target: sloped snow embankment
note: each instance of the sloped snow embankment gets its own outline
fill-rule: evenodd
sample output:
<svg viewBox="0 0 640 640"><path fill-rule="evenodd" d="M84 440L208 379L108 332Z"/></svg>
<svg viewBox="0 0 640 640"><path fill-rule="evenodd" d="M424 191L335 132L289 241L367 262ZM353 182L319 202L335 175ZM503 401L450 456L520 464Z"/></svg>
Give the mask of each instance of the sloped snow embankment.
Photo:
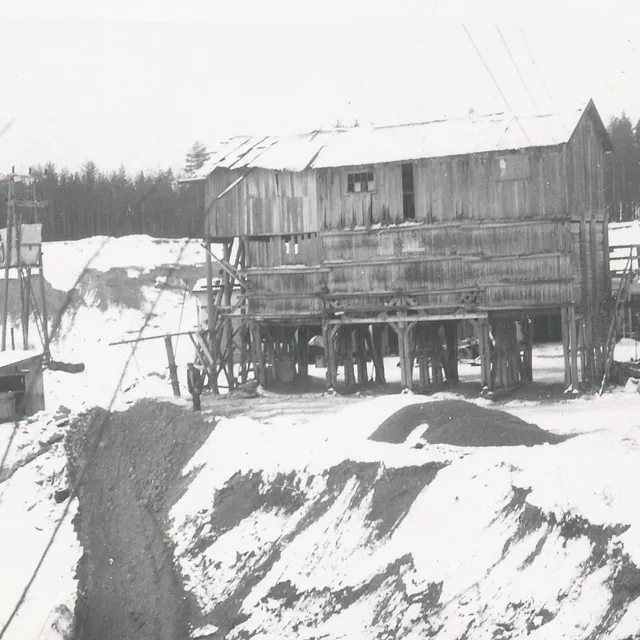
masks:
<svg viewBox="0 0 640 640"><path fill-rule="evenodd" d="M395 638L484 639L629 638L640 629L640 515L635 507L640 470L637 464L640 436L637 429L590 431L554 446L465 448L437 445L412 448L419 439L412 433L400 444L371 441L369 436L381 422L404 404L426 400L416 396L395 396L366 401L303 425L264 425L246 418L223 419L183 473L193 475L188 489L171 511L176 558L188 589L195 595L203 615L193 636L217 638ZM583 414L602 421L620 401L620 396L594 401ZM549 428L549 415L541 414L541 426Z"/></svg>
<svg viewBox="0 0 640 640"><path fill-rule="evenodd" d="M67 499L55 500L56 492L64 492L69 486L63 440L68 421L44 411L20 423L0 476L0 565L2 572L0 583L0 629L4 626L36 566L63 514ZM30 591L4 636L4 640L67 640L72 626L77 586L75 568L82 552L71 522L77 509L74 501L62 523L55 541ZM13 424L0 424L0 455L4 454L13 428Z"/></svg>

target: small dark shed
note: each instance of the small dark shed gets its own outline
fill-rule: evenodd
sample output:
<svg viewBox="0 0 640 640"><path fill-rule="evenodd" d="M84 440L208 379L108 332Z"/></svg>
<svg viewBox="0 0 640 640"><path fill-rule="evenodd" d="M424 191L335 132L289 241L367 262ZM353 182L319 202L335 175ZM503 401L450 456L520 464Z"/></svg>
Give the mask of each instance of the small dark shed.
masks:
<svg viewBox="0 0 640 640"><path fill-rule="evenodd" d="M5 351L0 353L0 422L14 419L31 415L45 408L43 377L43 353L36 351Z"/></svg>

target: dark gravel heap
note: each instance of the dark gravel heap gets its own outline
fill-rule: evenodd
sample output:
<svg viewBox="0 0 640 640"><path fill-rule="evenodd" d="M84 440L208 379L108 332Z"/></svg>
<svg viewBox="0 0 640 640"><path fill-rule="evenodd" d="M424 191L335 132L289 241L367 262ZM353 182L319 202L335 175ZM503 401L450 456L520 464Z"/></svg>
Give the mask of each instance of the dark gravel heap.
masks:
<svg viewBox="0 0 640 640"><path fill-rule="evenodd" d="M77 623L72 640L172 640L188 638L192 604L182 586L180 577L173 563L173 550L165 533L168 511L186 485L186 479L181 476L182 469L204 442L215 426L202 415L167 402L143 400L125 411L110 414L98 408L80 417L72 424L65 443L72 478L75 482L84 471L78 494L79 508L74 524L84 552L76 573L79 581L75 616ZM101 435L99 447L94 447L99 431Z"/></svg>
<svg viewBox="0 0 640 640"><path fill-rule="evenodd" d="M423 439L432 444L445 444L457 446L530 446L548 443L555 444L564 441L567 437L548 432L534 425L503 411L483 408L471 403L459 400L445 400L408 405L400 409L382 423L370 437L371 440L392 443L402 443L417 426L427 423L428 427L423 435Z"/></svg>

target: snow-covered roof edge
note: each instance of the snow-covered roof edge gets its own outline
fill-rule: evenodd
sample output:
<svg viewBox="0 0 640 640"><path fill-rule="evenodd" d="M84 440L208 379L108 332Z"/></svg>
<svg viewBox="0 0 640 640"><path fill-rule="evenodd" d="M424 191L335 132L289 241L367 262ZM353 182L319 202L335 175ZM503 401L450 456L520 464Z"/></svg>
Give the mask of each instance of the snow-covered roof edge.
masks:
<svg viewBox="0 0 640 640"><path fill-rule="evenodd" d="M235 136L221 143L205 165L191 175L179 179L183 183L204 181L216 168L235 169L260 168L287 171L303 171L307 169L376 164L500 151L556 146L569 142L584 115L590 111L600 134L604 136L607 148L611 151L612 145L605 126L591 98L586 105L567 114L536 114L523 116L501 113L420 122L345 129L325 130L286 136Z"/></svg>

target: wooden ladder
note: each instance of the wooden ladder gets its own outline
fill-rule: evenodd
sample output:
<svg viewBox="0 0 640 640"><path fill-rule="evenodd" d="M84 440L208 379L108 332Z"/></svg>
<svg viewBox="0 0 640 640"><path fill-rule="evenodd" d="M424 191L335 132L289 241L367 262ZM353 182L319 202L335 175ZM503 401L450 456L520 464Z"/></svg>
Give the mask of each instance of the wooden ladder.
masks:
<svg viewBox="0 0 640 640"><path fill-rule="evenodd" d="M635 274L635 272L632 268L634 255L631 250L622 274L615 299L615 302L605 345L605 365L603 377L599 391L599 395L603 394L611 372L611 366L613 362L619 326L620 314L620 307L623 300L627 297L629 288Z"/></svg>

